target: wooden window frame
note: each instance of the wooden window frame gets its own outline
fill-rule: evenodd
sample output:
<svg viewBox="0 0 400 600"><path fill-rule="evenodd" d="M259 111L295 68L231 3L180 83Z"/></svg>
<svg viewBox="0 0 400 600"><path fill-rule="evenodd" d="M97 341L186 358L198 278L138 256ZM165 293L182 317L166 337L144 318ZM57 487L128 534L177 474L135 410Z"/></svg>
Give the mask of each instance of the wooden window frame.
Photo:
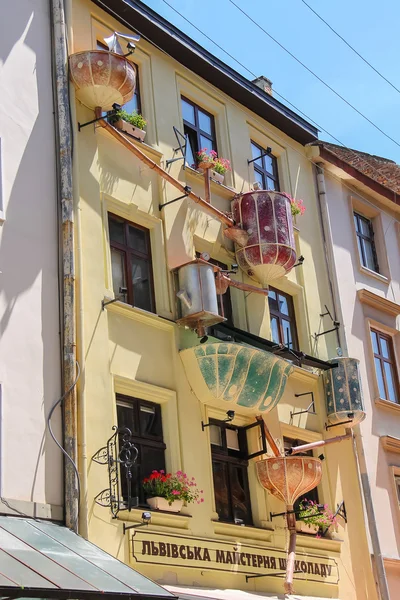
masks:
<svg viewBox="0 0 400 600"><path fill-rule="evenodd" d="M266 158L264 155L261 160L262 166L258 165L254 160L253 165L254 171L261 175L262 181L263 189L268 190L267 182L267 178L272 179L275 184L274 191L280 191L280 190L277 159L274 155L270 154L269 155L272 161L273 167L273 172L268 171L266 164ZM267 150L252 140L250 140L251 145L258 149L261 155L266 154Z"/></svg>
<svg viewBox="0 0 400 600"><path fill-rule="evenodd" d="M370 326L370 333L374 363L375 374L377 381L379 395L379 384L378 375L376 372L375 359L379 360L381 365L382 375L386 398L381 399L396 405L400 405L400 393L398 379L398 372L396 358L394 350L393 338L390 334L384 333L378 329ZM384 363L388 363L390 365L393 376L393 385L396 397L395 401L389 399L388 386L384 367ZM389 351L389 358L384 357L381 348L381 339L384 339L387 343ZM374 348L372 340L372 333L376 334L379 354L374 353Z"/></svg>
<svg viewBox="0 0 400 600"><path fill-rule="evenodd" d="M374 237L374 232L372 220L365 216L354 210L353 215L355 223L355 230L357 239L361 241L357 245L360 257L361 266L376 273L380 274L379 266ZM372 269L368 266L364 244L370 243L374 264ZM368 236L362 233L360 222L363 222L367 225L369 232Z"/></svg>
<svg viewBox="0 0 400 600"><path fill-rule="evenodd" d="M131 441L137 446L140 454L143 447L148 448L153 448L164 451L164 463L159 467L165 469L165 455L166 445L164 441L162 422L162 416L161 405L150 401L139 398L116 393L116 405L128 404L132 406L134 413L134 420L137 424L137 428L130 428L132 435ZM140 406L147 406L155 409L155 413L161 424L161 435L157 436L145 435L140 430ZM139 506L147 506L145 502L141 482L143 478L148 475L144 474L137 478L137 474L140 470L141 464L139 462L133 474L134 478L136 470L136 479L139 501ZM121 481L121 493L122 491L122 479Z"/></svg>
<svg viewBox="0 0 400 600"><path fill-rule="evenodd" d="M217 419L209 419L210 424L218 426L221 430L222 447L211 444L211 453L212 465L215 463L224 463L228 465L228 490L230 519L220 519L221 522L236 523L234 513L230 483L230 479L231 475L229 466L233 465L242 469L243 478L246 498L245 503L248 518L244 525L253 525L251 505L251 500L248 476L248 460L265 452L266 443L263 439L263 450L252 455L248 455L247 438L247 429L255 426L259 426L259 423L254 423L247 427L234 426ZM239 451L227 448L226 435L227 429L238 431Z"/></svg>
<svg viewBox="0 0 400 600"><path fill-rule="evenodd" d="M192 148L193 152L194 158L196 157L196 153L202 148L201 143L200 136L206 137L207 139L211 141L212 149L217 152L216 132L215 125L215 119L214 115L209 112L193 102L183 95L181 95L181 99L191 105L194 109L195 121L195 125L183 119L183 123L184 127L189 128L195 134L196 138L196 148ZM199 125L199 120L198 113L199 111L203 113L209 117L211 121L211 134L202 130ZM188 141L190 144L190 137Z"/></svg>
<svg viewBox="0 0 400 600"><path fill-rule="evenodd" d="M129 227L133 227L137 229L145 232L146 236L147 254L141 252L132 248L126 244L121 244L110 239L110 249L116 250L124 255L124 263L127 292L127 303L135 307L133 284L132 278L131 257L133 255L148 262L149 267L150 289L150 312L156 313L155 300L154 281L152 261L150 230L147 228L127 220L110 212L108 214L108 223L112 220L117 221L124 224L125 243L128 238ZM114 294L118 295L118 290L114 290Z"/></svg>
<svg viewBox="0 0 400 600"><path fill-rule="evenodd" d="M269 290L274 292L282 296L286 299L289 311L289 315L282 313L278 310L272 309L269 302L270 322L271 322L273 316L277 319L279 332L280 343L286 346L288 344L284 339L284 334L283 330L282 321L285 321L289 323L292 336L292 347L291 349L295 350L299 349L298 337L293 298L292 296L270 286Z"/></svg>

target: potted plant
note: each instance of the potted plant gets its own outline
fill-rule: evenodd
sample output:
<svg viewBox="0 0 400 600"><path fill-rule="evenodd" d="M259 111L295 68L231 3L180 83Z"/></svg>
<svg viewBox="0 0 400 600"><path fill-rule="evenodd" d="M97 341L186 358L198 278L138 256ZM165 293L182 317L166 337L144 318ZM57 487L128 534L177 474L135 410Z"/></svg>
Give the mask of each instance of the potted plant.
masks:
<svg viewBox="0 0 400 600"><path fill-rule="evenodd" d="M316 534L316 537L321 537L322 533L336 523L336 518L329 508L327 504L318 504L311 500L305 498L300 502L298 512L296 515L298 528L302 533L311 533Z"/></svg>
<svg viewBox="0 0 400 600"><path fill-rule="evenodd" d="M118 129L119 129L141 141L143 141L146 135L146 131L144 129L147 123L147 122L142 115L136 112L130 113L124 110L118 110L115 114L110 120L113 125Z"/></svg>
<svg viewBox="0 0 400 600"><path fill-rule="evenodd" d="M146 496L146 501L152 509L161 510L172 512L180 512L183 502L190 503L195 502L199 504L205 500L202 496L203 490L199 491L194 477L190 478L183 471L178 471L174 474L170 473L166 473L162 470L158 471L154 470L151 475L143 480L143 486Z"/></svg>
<svg viewBox="0 0 400 600"><path fill-rule="evenodd" d="M207 148L203 148L196 153L197 168L205 170L208 169L213 168L214 163L217 153L213 150L208 150Z"/></svg>
<svg viewBox="0 0 400 600"><path fill-rule="evenodd" d="M231 170L230 162L228 159L215 157L213 166L211 170L211 178L220 183L223 184L224 180L225 173Z"/></svg>
<svg viewBox="0 0 400 600"><path fill-rule="evenodd" d="M299 200L294 198L288 194L283 192L281 192L281 194L288 198L290 202L291 208L291 212L292 216L303 215L306 209L303 203L303 200L299 199Z"/></svg>

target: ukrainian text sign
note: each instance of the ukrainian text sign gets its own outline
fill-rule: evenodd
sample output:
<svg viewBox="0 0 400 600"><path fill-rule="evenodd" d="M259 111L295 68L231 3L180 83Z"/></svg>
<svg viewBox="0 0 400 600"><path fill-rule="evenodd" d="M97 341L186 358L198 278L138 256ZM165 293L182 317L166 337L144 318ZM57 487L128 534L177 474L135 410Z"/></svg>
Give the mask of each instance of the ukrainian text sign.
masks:
<svg viewBox="0 0 400 600"><path fill-rule="evenodd" d="M247 575L275 574L282 573L286 570L286 553L282 550L238 543L230 543L200 538L134 531L131 538L132 563L142 563L224 571ZM322 583L337 584L339 579L338 569L336 561L331 558L308 553L296 552L295 579L305 579Z"/></svg>

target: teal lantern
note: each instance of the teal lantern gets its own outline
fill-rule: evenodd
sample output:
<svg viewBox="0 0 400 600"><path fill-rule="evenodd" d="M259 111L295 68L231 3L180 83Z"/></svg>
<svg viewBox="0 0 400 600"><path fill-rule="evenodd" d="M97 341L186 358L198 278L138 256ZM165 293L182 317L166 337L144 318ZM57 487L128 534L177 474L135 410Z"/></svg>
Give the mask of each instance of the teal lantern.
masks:
<svg viewBox="0 0 400 600"><path fill-rule="evenodd" d="M357 359L345 357L338 357L330 361L338 364L338 366L324 372L323 376L325 389L326 407L328 420L330 425L335 425L346 422L346 427L352 427L364 420L365 414L359 370L359 362Z"/></svg>

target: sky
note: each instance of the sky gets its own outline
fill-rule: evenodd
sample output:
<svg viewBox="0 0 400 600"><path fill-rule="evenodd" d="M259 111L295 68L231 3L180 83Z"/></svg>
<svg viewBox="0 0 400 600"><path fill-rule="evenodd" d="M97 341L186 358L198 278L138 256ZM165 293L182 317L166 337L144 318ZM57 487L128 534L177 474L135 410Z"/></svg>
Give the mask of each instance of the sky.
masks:
<svg viewBox="0 0 400 600"><path fill-rule="evenodd" d="M235 7L229 0L167 0L169 4L256 75L264 75L272 80L276 97L283 102L278 93L307 115L309 122L315 121L320 128L319 139L337 143L331 135L348 147L392 159L400 164L400 93L383 80L323 24L301 0L233 0L261 26L329 85L395 141L387 138L308 72ZM400 21L400 2L396 0L305 0L317 12L368 61L400 91L400 38L398 25ZM162 0L142 0L150 7L219 58L249 79L254 77L183 19Z"/></svg>

